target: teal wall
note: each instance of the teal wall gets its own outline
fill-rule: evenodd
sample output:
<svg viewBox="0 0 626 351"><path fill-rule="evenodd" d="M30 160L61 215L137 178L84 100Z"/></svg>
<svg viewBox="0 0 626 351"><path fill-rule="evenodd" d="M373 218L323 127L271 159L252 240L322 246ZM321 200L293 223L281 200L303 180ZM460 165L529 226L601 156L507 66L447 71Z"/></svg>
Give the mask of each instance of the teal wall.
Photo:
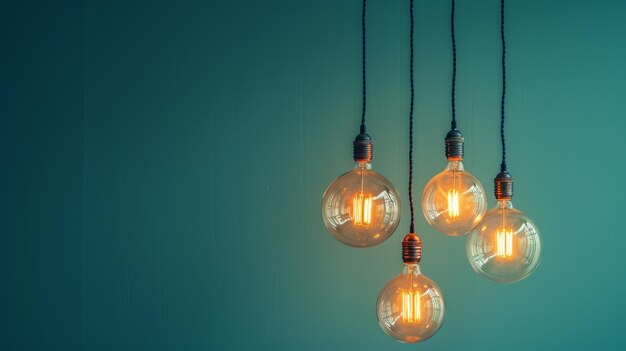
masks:
<svg viewBox="0 0 626 351"><path fill-rule="evenodd" d="M100 1L6 1L0 7L0 350L492 350L619 349L625 344L626 286L624 255L624 184L623 135L626 131L626 1L510 1L507 9L509 169L516 178L515 205L533 217L543 234L543 260L534 276L515 285L497 285L474 274L465 258L465 239L442 237L417 217L417 227L424 240L423 271L441 285L449 307L441 332L421 346L396 344L377 327L374 302L382 286L401 270L400 242L408 227L408 208L403 206L403 220L396 234L377 248L358 250L339 244L325 231L320 214L320 198L327 184L351 166L351 146L360 113L360 1L249 1L104 0ZM499 0L459 0L457 6L458 76L458 118L466 139L466 167L482 180L490 194L499 159L498 130L500 82ZM376 142L374 167L399 187L406 206L408 85L408 1L369 1L369 129ZM449 34L449 1L416 1L416 189L444 167L443 138L448 128L451 52Z"/></svg>

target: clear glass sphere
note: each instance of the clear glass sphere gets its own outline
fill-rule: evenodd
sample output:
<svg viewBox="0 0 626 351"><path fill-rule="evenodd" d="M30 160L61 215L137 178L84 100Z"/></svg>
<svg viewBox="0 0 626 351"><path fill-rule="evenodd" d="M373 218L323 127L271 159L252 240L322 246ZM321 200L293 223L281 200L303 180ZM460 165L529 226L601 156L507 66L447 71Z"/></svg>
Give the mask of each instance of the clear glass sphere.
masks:
<svg viewBox="0 0 626 351"><path fill-rule="evenodd" d="M476 272L487 278L497 282L506 283L516 282L525 278L535 271L540 261L541 255L541 245L539 233L534 223L523 213L515 209L510 201L500 199L496 207L487 212L481 223L469 234L466 245L467 256L472 267Z"/></svg>
<svg viewBox="0 0 626 351"><path fill-rule="evenodd" d="M377 302L377 317L380 325L384 332L398 341L409 343L414 343L426 340L435 334L443 323L445 308L445 302L442 294L438 286L426 276L422 275L417 264L405 264L403 273L391 280L380 292Z"/></svg>
<svg viewBox="0 0 626 351"><path fill-rule="evenodd" d="M422 196L422 212L429 225L443 234L451 236L458 236L466 234L476 226L482 219L487 208L487 198L482 184L473 176L465 171L461 161L449 161L443 171L431 179L424 189Z"/></svg>
<svg viewBox="0 0 626 351"><path fill-rule="evenodd" d="M355 163L354 168L336 179L326 190L322 199L322 214L324 223L330 232L336 239L345 244L356 247L370 247L381 243L393 234L400 221L400 198L394 186L385 178L371 169L371 163Z"/></svg>

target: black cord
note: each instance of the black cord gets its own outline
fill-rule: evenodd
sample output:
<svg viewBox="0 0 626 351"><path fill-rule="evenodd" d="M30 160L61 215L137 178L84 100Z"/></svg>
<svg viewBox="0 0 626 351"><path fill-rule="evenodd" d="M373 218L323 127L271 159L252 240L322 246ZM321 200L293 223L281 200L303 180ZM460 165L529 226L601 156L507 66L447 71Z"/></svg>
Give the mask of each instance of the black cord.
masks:
<svg viewBox="0 0 626 351"><path fill-rule="evenodd" d="M504 27L505 1L501 0L501 31L502 53L502 86L501 109L501 119L500 132L502 148L502 154L501 171L504 172L507 170L506 161L506 149L504 129L505 121L505 107L506 85L506 66L505 62L506 54L506 47Z"/></svg>
<svg viewBox="0 0 626 351"><path fill-rule="evenodd" d="M451 126L452 130L457 128L456 119L455 96L456 76L456 70L457 72L456 65L457 62L456 55L455 26L455 0L452 0L451 9L451 37L452 41L453 61L452 84L451 99L452 117Z"/></svg>
<svg viewBox="0 0 626 351"><path fill-rule="evenodd" d="M413 125L414 103L414 44L413 46L414 38L414 21L413 6L414 0L410 0L410 103L409 126L409 187L408 185L410 208L411 217L410 226L410 233L415 233L414 222L414 211L413 188Z"/></svg>
<svg viewBox="0 0 626 351"><path fill-rule="evenodd" d="M362 112L360 129L360 133L366 133L366 126L365 122L366 110L366 0L363 0L362 7Z"/></svg>

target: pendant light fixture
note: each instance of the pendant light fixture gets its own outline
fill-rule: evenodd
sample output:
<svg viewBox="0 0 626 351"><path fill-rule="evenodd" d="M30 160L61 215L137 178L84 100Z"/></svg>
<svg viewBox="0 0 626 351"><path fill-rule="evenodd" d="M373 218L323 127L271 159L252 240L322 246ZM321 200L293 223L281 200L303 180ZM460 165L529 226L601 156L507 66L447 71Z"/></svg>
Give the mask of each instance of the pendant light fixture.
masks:
<svg viewBox="0 0 626 351"><path fill-rule="evenodd" d="M413 38L414 29L413 0L410 0L410 85L411 89L409 123L409 184L408 189L411 215L410 232L405 237L402 243L402 257L404 264L402 273L387 283L380 293L377 302L376 310L379 323L384 332L400 342L413 343L424 341L434 335L443 323L445 308L444 298L438 286L430 279L421 273L419 265L421 258L422 243L420 237L415 233L414 222L413 189L413 124L414 94L413 63L414 59Z"/></svg>
<svg viewBox="0 0 626 351"><path fill-rule="evenodd" d="M432 227L443 234L451 236L458 236L466 234L480 222L484 215L487 208L487 201L484 188L478 180L464 169L463 161L464 151L464 138L462 134L457 128L455 101L456 67L455 16L455 0L451 1L451 32L453 59L451 101L452 118L451 123L451 129L445 137L445 152L447 163L443 171L432 178L425 187L422 196L422 211L425 218Z"/></svg>
<svg viewBox="0 0 626 351"><path fill-rule="evenodd" d="M362 110L360 130L353 143L353 158L355 162L352 170L340 176L327 187L322 199L322 216L326 227L335 238L345 244L355 247L370 247L381 243L393 234L400 221L400 206L399 195L396 189L385 177L373 171L371 163L372 159L373 145L371 137L367 133L365 120L366 114L366 0L362 1Z"/></svg>
<svg viewBox="0 0 626 351"><path fill-rule="evenodd" d="M507 170L506 157L506 149L504 129L505 114L506 68L505 62L506 52L504 29L504 23L505 7L504 0L501 0L501 31L502 53L502 85L501 108L500 135L502 147L502 155L501 168L494 181L497 204L492 210L488 211L480 224L469 234L466 246L467 255L472 268L478 273L485 277L500 283L507 283L519 281L529 276L537 267L540 261L541 251L541 244L538 230L533 222L522 212L514 208L511 201L513 194L513 179Z"/></svg>

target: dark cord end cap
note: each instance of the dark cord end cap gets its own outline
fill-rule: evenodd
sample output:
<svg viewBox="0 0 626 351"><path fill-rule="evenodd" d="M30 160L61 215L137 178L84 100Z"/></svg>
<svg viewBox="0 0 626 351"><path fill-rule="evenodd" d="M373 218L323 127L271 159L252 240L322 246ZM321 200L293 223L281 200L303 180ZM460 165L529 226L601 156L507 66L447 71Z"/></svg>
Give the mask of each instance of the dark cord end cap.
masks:
<svg viewBox="0 0 626 351"><path fill-rule="evenodd" d="M464 154L464 138L462 134L458 129L454 128L448 132L445 138L445 148L446 158L450 161L462 161Z"/></svg>
<svg viewBox="0 0 626 351"><path fill-rule="evenodd" d="M353 143L353 157L356 162L371 162L373 154L373 143L371 138L369 134L365 133L359 133L356 137Z"/></svg>
<svg viewBox="0 0 626 351"><path fill-rule="evenodd" d="M511 175L506 171L502 171L498 173L494 180L494 190L495 196L497 200L511 200L513 195L513 179Z"/></svg>
<svg viewBox="0 0 626 351"><path fill-rule="evenodd" d="M421 253L422 245L420 237L414 233L408 233L404 238L402 242L402 258L404 263L420 264L421 257Z"/></svg>

